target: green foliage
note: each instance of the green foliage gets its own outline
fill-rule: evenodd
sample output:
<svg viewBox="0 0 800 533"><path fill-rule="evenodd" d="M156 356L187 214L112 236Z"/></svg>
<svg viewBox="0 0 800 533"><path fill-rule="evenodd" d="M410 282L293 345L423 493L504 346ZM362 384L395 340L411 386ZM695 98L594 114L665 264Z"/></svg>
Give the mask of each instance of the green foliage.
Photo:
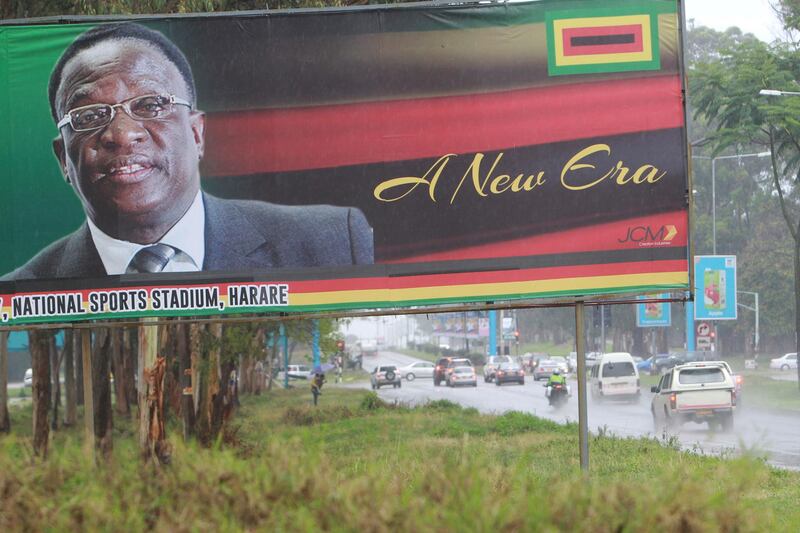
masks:
<svg viewBox="0 0 800 533"><path fill-rule="evenodd" d="M360 404L360 408L366 411L370 411L388 407L387 403L379 397L377 393L373 391L370 391L362 397Z"/></svg>
<svg viewBox="0 0 800 533"><path fill-rule="evenodd" d="M244 401L235 439L227 439L220 450L174 442L173 463L160 469L142 466L134 436L116 439L111 461L97 466L84 452L79 439L58 437L48 460L35 459L25 441L13 436L0 441L0 530L111 531L275 530L404 531L796 531L800 523L800 512L794 504L800 497L800 474L775 470L754 459L722 460L669 449L650 439L618 439L607 436L591 439L592 469L588 478L578 470L576 428L554 425L552 430L521 413L492 417L450 407L360 411L364 391L330 390L340 411L319 409L326 421L298 425L295 413L307 410L307 391L282 391ZM434 435L447 422L470 429L469 433ZM506 437L495 428L512 428Z"/></svg>
<svg viewBox="0 0 800 533"><path fill-rule="evenodd" d="M401 3L407 0L224 0L45 0L10 0L0 3L0 18L26 18L61 15L98 15L167 14L205 12L217 12L251 10L276 10L306 8L322 8L369 4L382 4Z"/></svg>
<svg viewBox="0 0 800 533"><path fill-rule="evenodd" d="M563 431L565 427L554 422L536 417L530 414L517 411L510 411L492 420L491 427L492 431L503 436L509 436L532 431L541 432L554 432Z"/></svg>

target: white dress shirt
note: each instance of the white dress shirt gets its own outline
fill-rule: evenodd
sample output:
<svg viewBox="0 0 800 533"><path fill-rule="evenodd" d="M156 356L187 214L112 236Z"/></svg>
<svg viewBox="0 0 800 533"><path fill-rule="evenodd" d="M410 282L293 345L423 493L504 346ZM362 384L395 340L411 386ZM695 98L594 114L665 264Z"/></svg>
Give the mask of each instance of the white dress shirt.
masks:
<svg viewBox="0 0 800 533"><path fill-rule="evenodd" d="M166 265L162 272L186 272L201 271L205 253L205 214L201 191L198 191L194 201L184 215L158 242L172 246L177 250L176 254ZM127 267L136 253L147 245L114 239L103 232L87 217L88 226L93 240L108 275L117 275L126 273Z"/></svg>

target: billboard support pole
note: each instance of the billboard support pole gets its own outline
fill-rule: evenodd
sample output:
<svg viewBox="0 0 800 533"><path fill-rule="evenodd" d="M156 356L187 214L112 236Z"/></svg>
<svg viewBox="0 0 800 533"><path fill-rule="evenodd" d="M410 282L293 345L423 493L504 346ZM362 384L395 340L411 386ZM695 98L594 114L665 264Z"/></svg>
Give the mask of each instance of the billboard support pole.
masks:
<svg viewBox="0 0 800 533"><path fill-rule="evenodd" d="M497 355L497 310L489 310L489 355Z"/></svg>
<svg viewBox="0 0 800 533"><path fill-rule="evenodd" d="M584 302L577 302L575 309L576 337L577 367L578 393L578 411L579 433L580 461L581 470L588 473L589 465L588 433L586 376L585 345Z"/></svg>
<svg viewBox="0 0 800 533"><path fill-rule="evenodd" d="M313 341L312 345L313 357L313 364L314 368L321 366L320 355L320 333L319 320L315 318L312 322L312 333Z"/></svg>
<svg viewBox="0 0 800 533"><path fill-rule="evenodd" d="M685 304L686 316L686 335L687 351L696 351L695 342L694 309L694 302L687 300Z"/></svg>

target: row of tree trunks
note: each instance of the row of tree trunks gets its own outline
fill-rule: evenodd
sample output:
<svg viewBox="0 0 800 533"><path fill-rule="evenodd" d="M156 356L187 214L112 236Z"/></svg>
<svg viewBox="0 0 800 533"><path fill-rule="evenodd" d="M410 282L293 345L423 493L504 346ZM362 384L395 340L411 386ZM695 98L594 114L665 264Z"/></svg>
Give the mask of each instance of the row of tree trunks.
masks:
<svg viewBox="0 0 800 533"><path fill-rule="evenodd" d="M65 395L63 425L77 424L77 405L83 402L87 415L84 420L88 450L107 457L113 450L112 432L113 420L112 393L118 417L130 417L133 404L139 404L139 431L141 448L146 459L162 464L169 460L170 451L166 438L165 425L168 403L182 420L184 439L195 437L204 445L212 445L221 435L226 420L231 417L238 402L236 371L239 358L226 351L224 329L221 323L207 325L187 324L177 320L169 326L144 325L138 328L138 340L133 338L129 328L95 328L91 330L65 331L65 344L62 350L57 349L54 331L33 330L29 332L33 377L33 446L36 454L46 457L51 428L56 431L60 420L61 386L59 378L63 364ZM242 334L253 335L244 345L237 344L248 367L248 391L258 393L267 384L263 365L255 363L264 355L265 329L259 328L252 331L233 332L233 336ZM0 334L0 384L7 382L7 333ZM0 403L0 430L8 431L7 390L3 385ZM134 369L138 369L140 387L137 398ZM134 357L133 346L138 346L138 357ZM114 377L113 388L110 379L112 373Z"/></svg>

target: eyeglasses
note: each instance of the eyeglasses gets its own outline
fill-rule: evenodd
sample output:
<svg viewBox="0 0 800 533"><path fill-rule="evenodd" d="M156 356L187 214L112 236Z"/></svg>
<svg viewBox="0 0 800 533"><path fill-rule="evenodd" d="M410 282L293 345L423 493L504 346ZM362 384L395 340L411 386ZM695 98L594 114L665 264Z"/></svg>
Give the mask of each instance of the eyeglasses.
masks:
<svg viewBox="0 0 800 533"><path fill-rule="evenodd" d="M68 124L76 131L88 131L102 128L109 124L115 117L117 108L122 108L131 117L138 120L162 119L170 115L174 109L174 105L182 105L191 108L191 103L174 95L143 95L115 104L93 104L72 109L65 114L57 124L58 129Z"/></svg>

